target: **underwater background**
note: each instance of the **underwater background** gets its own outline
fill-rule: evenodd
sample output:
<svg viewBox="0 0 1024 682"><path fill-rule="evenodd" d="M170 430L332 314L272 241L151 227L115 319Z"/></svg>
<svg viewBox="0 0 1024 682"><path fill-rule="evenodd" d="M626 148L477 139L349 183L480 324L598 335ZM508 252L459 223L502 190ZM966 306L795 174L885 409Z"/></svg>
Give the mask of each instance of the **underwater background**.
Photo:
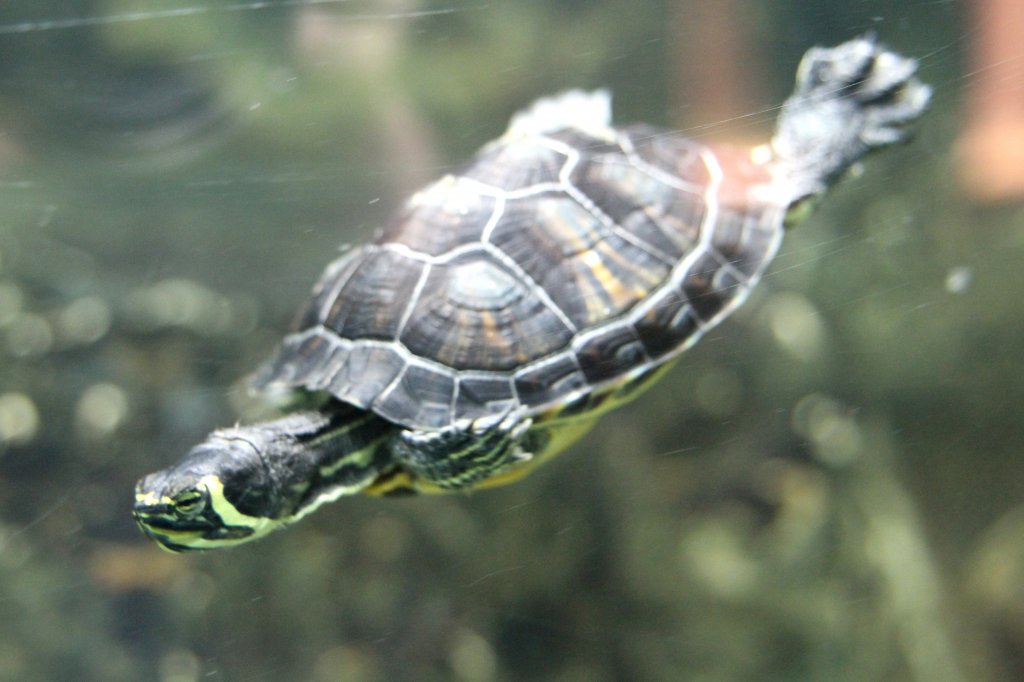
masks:
<svg viewBox="0 0 1024 682"><path fill-rule="evenodd" d="M550 680L554 681L677 680L998 681L1024 679L1024 46L1024 19L1014 0L943 1L427 0L14 0L0 4L0 680ZM144 538L129 516L137 478L173 463L214 428L267 415L268 407L246 392L246 378L276 345L315 279L341 246L367 240L408 194L454 167L503 130L511 114L537 97L575 87L612 89L617 122L646 121L714 141L765 142L804 50L868 33L920 63L920 76L935 92L912 143L872 156L790 235L754 295L640 399L608 417L582 442L517 485L466 495L396 499L344 498L286 531L231 551L171 556Z"/></svg>

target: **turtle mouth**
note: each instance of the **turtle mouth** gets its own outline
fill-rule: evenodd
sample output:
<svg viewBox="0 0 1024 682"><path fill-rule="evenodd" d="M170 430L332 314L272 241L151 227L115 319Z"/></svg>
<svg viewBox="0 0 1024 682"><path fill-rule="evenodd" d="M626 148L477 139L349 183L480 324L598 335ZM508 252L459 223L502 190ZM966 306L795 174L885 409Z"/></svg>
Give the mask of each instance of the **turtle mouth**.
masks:
<svg viewBox="0 0 1024 682"><path fill-rule="evenodd" d="M202 528L187 528L159 515L152 515L148 512L143 510L134 510L133 517L140 530L148 537L153 540L163 549L176 553L184 552L193 548L192 543L198 538L202 538Z"/></svg>
<svg viewBox="0 0 1024 682"><path fill-rule="evenodd" d="M137 525L144 534L156 542L163 548L176 553L187 551L205 549L241 541L253 535L254 530L248 527L223 525L214 514L212 518L206 515L185 519L175 514L170 504L154 504L152 505L137 505L132 514Z"/></svg>
<svg viewBox="0 0 1024 682"><path fill-rule="evenodd" d="M166 504L138 506L132 512L133 518L140 529L145 535L155 541L162 548L177 553L192 549L195 542L213 530L210 524L201 518L184 520L175 516L172 508Z"/></svg>
<svg viewBox="0 0 1024 682"><path fill-rule="evenodd" d="M167 505L161 505L160 507L138 508L133 511L133 516L137 524L144 529L149 528L160 531L171 531L181 533L193 533L200 535L213 529L213 525L203 518L183 519L174 515Z"/></svg>

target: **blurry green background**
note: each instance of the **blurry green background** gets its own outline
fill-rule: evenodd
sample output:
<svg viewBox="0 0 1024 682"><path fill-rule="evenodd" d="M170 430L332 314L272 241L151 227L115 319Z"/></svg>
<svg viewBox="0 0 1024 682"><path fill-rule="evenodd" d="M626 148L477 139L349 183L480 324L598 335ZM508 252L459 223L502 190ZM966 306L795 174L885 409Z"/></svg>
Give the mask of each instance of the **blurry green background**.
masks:
<svg viewBox="0 0 1024 682"><path fill-rule="evenodd" d="M967 4L946 2L575 0L515 1L19 0L0 4L0 680L707 680L1016 680L1024 676L1024 202L1011 191L994 203L962 159L967 114L996 101L973 92L987 76L969 57L985 41ZM763 141L805 49L868 32L921 62L921 77L935 87L934 103L913 144L873 157L792 235L750 302L700 343L658 387L604 422L581 444L518 485L468 496L395 500L345 499L284 532L238 550L190 556L165 555L143 538L129 517L134 480L177 459L209 431L266 410L244 392L244 378L271 350L316 277L340 245L366 239L414 188L442 174L500 132L513 112L536 97L572 87L611 87L619 122L642 120L718 140ZM1024 98L1024 56L1016 56L996 89Z"/></svg>

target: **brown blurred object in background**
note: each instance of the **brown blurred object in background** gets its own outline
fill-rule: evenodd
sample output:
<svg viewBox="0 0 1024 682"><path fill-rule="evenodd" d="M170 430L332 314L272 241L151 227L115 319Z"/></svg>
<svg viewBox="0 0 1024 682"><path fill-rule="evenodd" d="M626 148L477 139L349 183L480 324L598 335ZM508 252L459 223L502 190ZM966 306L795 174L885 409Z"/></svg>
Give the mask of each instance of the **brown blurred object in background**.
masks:
<svg viewBox="0 0 1024 682"><path fill-rule="evenodd" d="M750 15L737 0L725 0L715 3L700 3L682 2L675 4L671 22L677 29L670 69L673 91L672 100L673 110L678 112L673 116L672 125L682 128L727 122L756 109L765 102L761 86L763 74L750 71L758 61L750 55L758 50L757 32ZM765 130L727 127L729 142L760 141L765 137ZM700 133L705 137L714 137L714 130Z"/></svg>
<svg viewBox="0 0 1024 682"><path fill-rule="evenodd" d="M974 25L970 47L970 75L967 88L966 124L957 143L961 184L971 198L981 202L1024 200L1024 4L1019 0L975 0L971 3Z"/></svg>
<svg viewBox="0 0 1024 682"><path fill-rule="evenodd" d="M416 13L419 9L419 0L389 0L376 3L378 15L353 22L342 12L313 3L300 9L297 20L295 38L299 53L310 63L362 76L364 88L373 92L373 100L378 102L376 121L378 125L376 137L386 170L382 176L391 183L390 192L392 200L410 194L432 179L440 158L431 128L421 117L414 102L407 95L409 90L401 85L398 58L408 39L409 22L395 21L395 17Z"/></svg>

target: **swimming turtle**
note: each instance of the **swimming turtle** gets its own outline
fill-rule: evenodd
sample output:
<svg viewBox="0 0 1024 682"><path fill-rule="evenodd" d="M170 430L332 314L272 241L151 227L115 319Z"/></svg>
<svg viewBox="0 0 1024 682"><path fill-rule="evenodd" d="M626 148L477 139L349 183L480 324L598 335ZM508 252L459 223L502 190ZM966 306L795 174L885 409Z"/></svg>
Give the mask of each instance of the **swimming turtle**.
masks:
<svg viewBox="0 0 1024 682"><path fill-rule="evenodd" d="M287 392L302 404L281 419L215 431L177 464L139 481L133 515L144 532L170 551L230 546L262 536L343 495L465 491L515 480L583 435L601 414L632 397L743 301L775 253L786 226L800 220L842 173L870 150L906 139L906 127L925 110L931 91L913 76L917 65L864 37L830 48L811 48L799 66L794 94L783 104L773 140L754 149L709 145L646 124L612 128L609 93L573 91L541 100L514 116L505 135L483 147L468 163L414 195L373 241L329 264L283 345L255 377L257 388Z"/></svg>

